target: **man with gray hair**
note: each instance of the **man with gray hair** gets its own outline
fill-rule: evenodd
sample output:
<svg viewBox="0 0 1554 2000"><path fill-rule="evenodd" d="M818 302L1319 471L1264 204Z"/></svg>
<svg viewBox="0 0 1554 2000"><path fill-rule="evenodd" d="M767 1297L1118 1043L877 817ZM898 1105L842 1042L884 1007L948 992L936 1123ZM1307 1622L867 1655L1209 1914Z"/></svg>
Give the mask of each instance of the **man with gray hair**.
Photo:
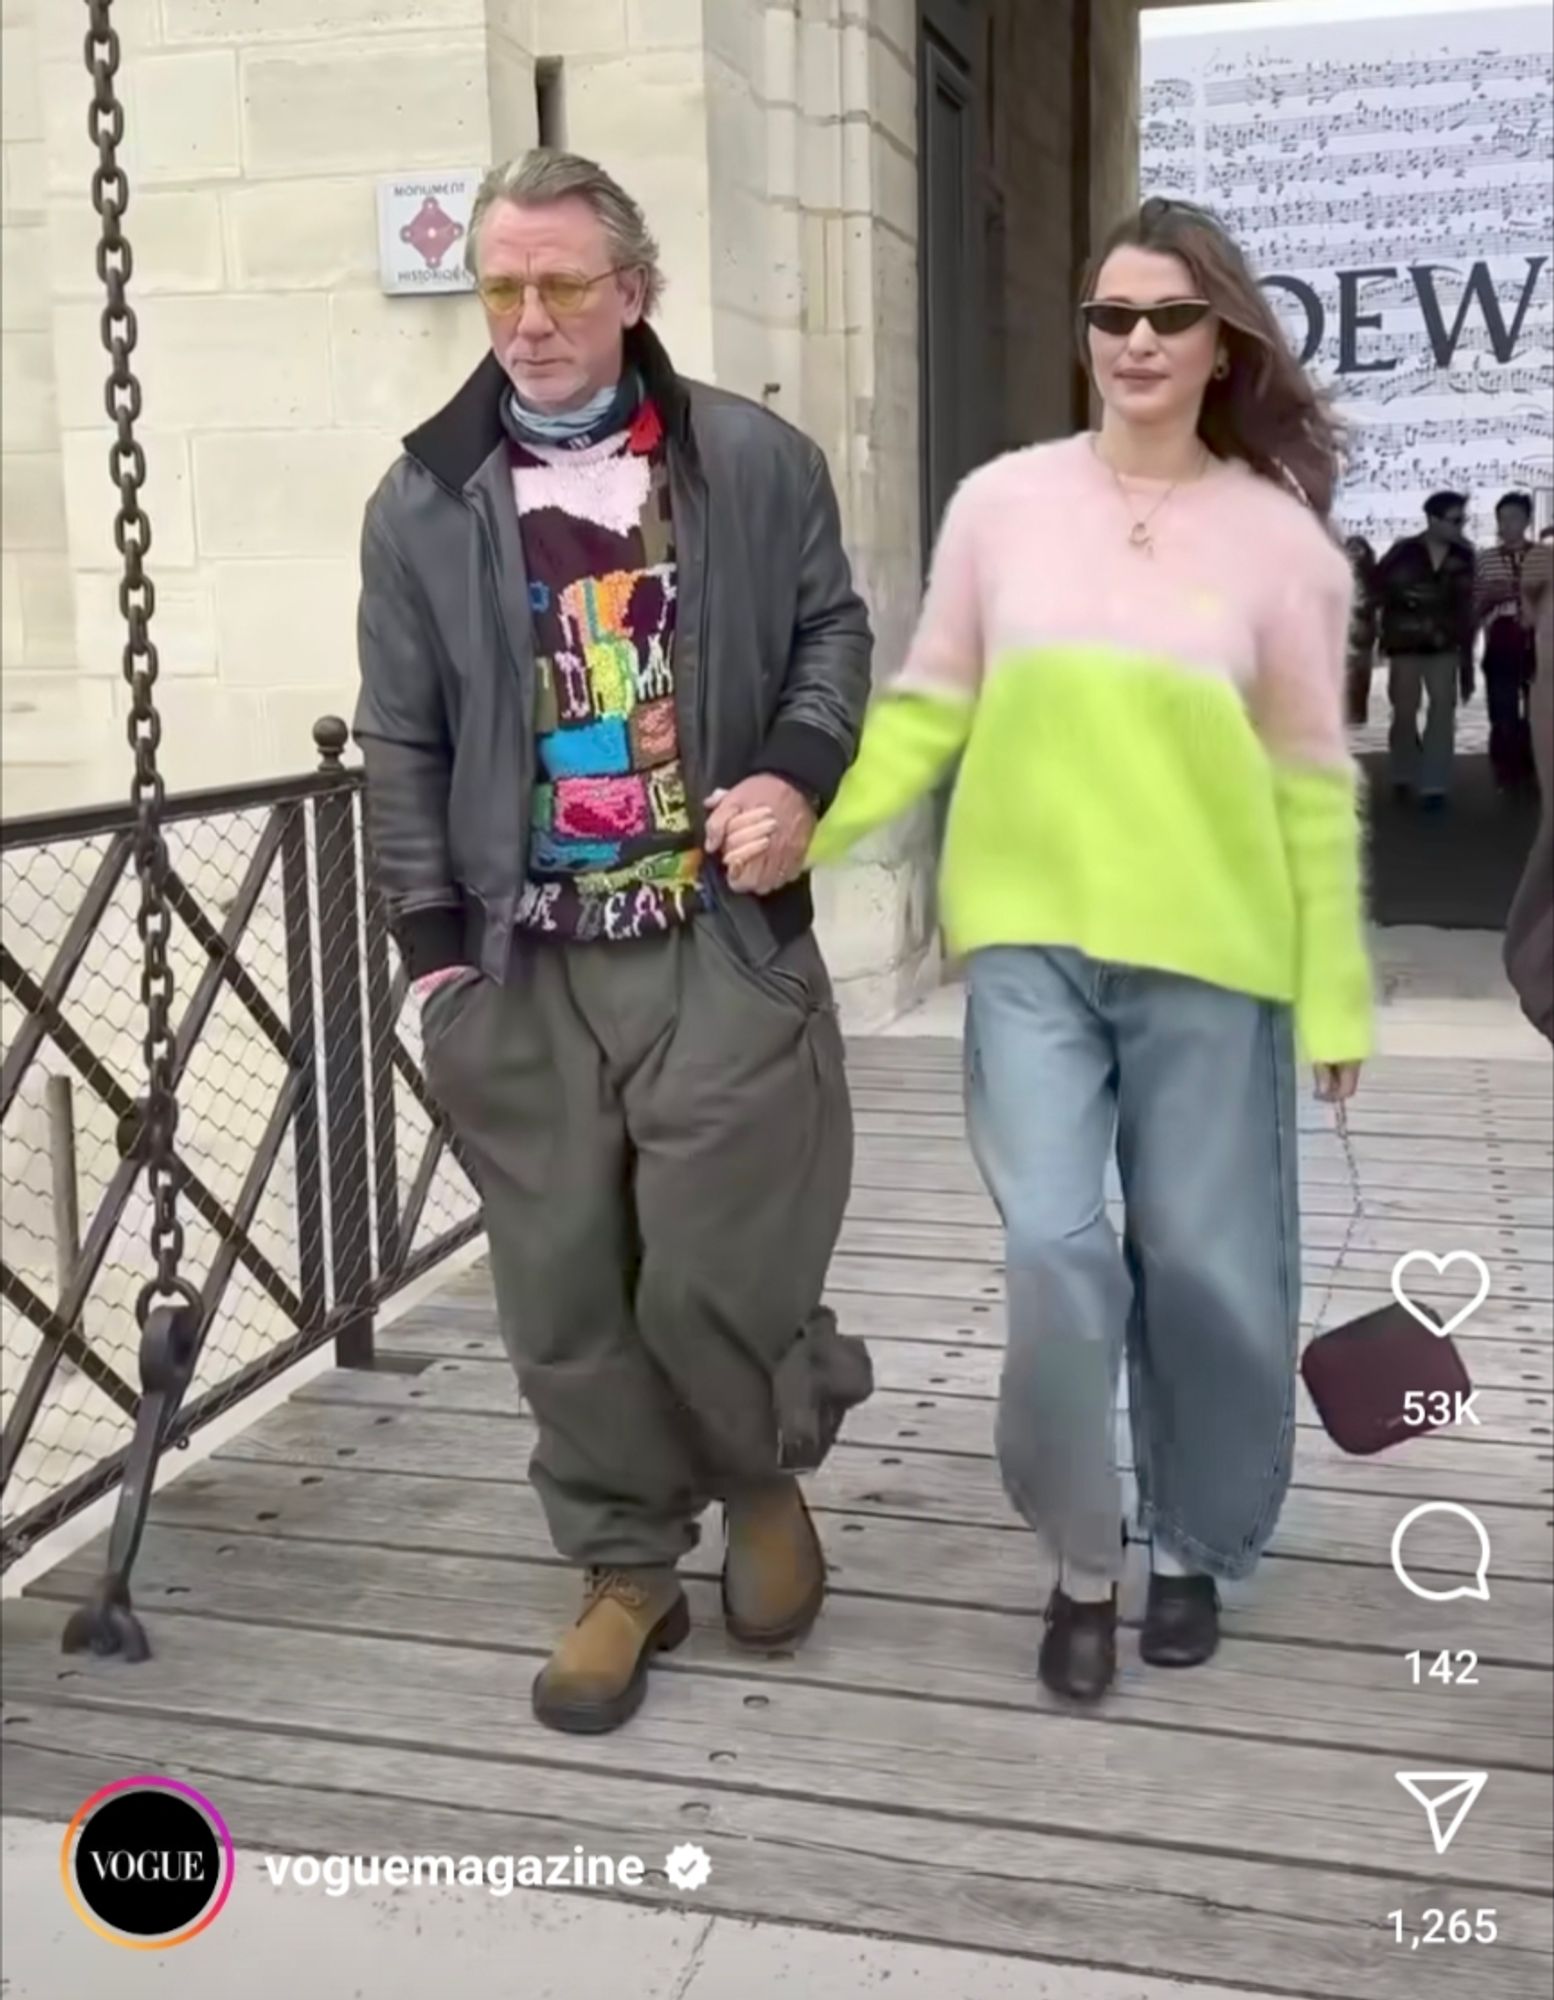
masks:
<svg viewBox="0 0 1554 2000"><path fill-rule="evenodd" d="M661 289L657 250L638 205L593 162L541 150L486 176L466 242L492 349L447 407L414 432L368 505L361 554L359 738L373 863L422 1018L427 1080L480 1184L502 1331L538 1435L529 1470L558 1553L587 1573L581 1611L533 1685L539 1720L578 1733L616 1728L641 1702L650 1655L685 1638L689 1618L676 1571L711 1500L724 1504L723 1611L730 1635L758 1648L794 1645L824 1599L824 1556L794 1475L821 1463L847 1410L871 1391L868 1355L821 1303L850 1180L852 1133L841 1040L802 868L811 833L853 758L870 685L871 633L843 551L836 500L821 452L760 405L679 377L649 323Z"/></svg>

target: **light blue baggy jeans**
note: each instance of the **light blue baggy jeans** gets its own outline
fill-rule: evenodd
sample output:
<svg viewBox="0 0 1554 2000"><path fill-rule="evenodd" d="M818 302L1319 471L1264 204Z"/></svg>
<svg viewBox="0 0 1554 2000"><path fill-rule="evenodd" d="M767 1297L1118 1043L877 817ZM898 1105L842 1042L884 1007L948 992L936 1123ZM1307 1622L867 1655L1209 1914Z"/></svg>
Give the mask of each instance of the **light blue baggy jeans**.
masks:
<svg viewBox="0 0 1554 2000"><path fill-rule="evenodd" d="M1292 1471L1300 1280L1293 1029L1289 1009L1175 975L1098 963L1071 949L998 947L968 959L967 1099L973 1153L1005 1224L1008 1332L995 1432L1000 1471L1011 1502L1057 1557L1100 1577L1120 1571L1123 1496L1114 1443L1119 1362L1126 1352L1140 1530L1191 1569L1231 1580L1251 1571L1275 1526ZM1126 1213L1121 1241L1106 1213L1105 1176L1114 1148Z"/></svg>

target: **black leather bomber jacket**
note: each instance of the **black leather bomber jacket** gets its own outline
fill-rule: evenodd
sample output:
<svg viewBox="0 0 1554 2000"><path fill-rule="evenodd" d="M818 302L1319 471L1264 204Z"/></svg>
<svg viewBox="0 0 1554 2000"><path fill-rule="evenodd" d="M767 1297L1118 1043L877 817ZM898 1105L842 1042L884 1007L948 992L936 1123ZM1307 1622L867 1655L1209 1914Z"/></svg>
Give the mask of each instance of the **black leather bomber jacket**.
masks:
<svg viewBox="0 0 1554 2000"><path fill-rule="evenodd" d="M447 406L411 436L367 506L362 540L359 639L361 686L353 730L364 755L368 837L376 881L411 977L461 962L503 981L511 966L515 908L524 882L532 786L535 780L535 667L524 559L500 410L508 382L489 354ZM822 453L808 438L757 403L676 376L656 335L639 327L627 348L666 424L679 579L675 663L682 763L698 831L705 797L758 771L786 776L825 808L854 756L870 690L872 633L843 549L837 501ZM807 879L763 900L736 895L710 860L713 890L758 964L813 922Z"/></svg>

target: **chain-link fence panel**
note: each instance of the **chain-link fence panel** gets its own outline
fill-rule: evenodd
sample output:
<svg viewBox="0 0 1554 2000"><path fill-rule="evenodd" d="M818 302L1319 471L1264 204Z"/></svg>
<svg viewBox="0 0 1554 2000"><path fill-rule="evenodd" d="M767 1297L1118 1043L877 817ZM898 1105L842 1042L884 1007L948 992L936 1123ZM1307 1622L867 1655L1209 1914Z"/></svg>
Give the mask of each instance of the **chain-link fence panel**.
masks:
<svg viewBox="0 0 1554 2000"><path fill-rule="evenodd" d="M165 804L176 1124L172 1176L183 1239L179 1270L199 1298L200 1349L172 1436L186 1435L319 1344L334 1338L344 1362L370 1362L372 1321L380 1303L478 1232L479 1200L425 1089L417 1025L364 864L359 777L339 764L344 726L322 724L325 770L316 778ZM146 1166L144 1018L132 809L127 808L7 826L0 861L4 978L0 1010L5 1076L0 1134L3 1376L5 1562L119 1479L143 1390L136 1305L155 1268Z"/></svg>

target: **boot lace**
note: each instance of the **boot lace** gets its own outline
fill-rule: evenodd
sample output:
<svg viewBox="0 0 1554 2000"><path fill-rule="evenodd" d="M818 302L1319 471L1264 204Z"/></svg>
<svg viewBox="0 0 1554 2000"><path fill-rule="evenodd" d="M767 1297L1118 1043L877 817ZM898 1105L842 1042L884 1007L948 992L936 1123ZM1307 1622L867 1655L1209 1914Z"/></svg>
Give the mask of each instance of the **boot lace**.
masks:
<svg viewBox="0 0 1554 2000"><path fill-rule="evenodd" d="M637 1582L620 1570L608 1568L595 1568L588 1571L585 1596L584 1615L604 1600L613 1598L629 1610L639 1610L646 1601L647 1593Z"/></svg>

